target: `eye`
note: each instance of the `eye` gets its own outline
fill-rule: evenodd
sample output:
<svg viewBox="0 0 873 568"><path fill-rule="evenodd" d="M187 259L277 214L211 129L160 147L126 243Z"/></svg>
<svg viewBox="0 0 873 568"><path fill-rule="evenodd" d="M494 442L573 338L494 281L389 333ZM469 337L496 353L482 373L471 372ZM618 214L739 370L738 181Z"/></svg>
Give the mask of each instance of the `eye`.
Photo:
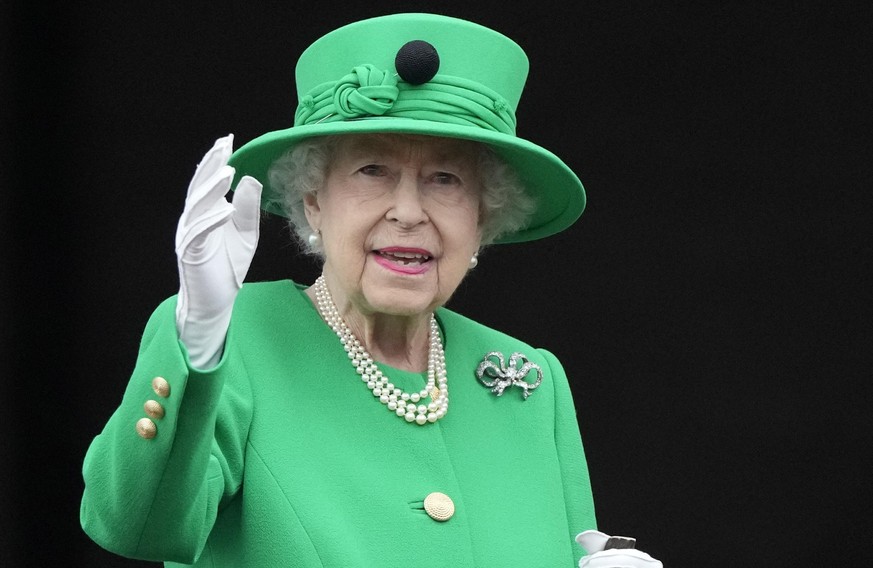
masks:
<svg viewBox="0 0 873 568"><path fill-rule="evenodd" d="M432 182L438 185L442 185L453 186L461 184L461 180L457 175L447 172L435 172L431 177Z"/></svg>
<svg viewBox="0 0 873 568"><path fill-rule="evenodd" d="M369 164L360 168L359 171L363 174L369 176L383 176L387 175L387 169L385 166L376 164Z"/></svg>

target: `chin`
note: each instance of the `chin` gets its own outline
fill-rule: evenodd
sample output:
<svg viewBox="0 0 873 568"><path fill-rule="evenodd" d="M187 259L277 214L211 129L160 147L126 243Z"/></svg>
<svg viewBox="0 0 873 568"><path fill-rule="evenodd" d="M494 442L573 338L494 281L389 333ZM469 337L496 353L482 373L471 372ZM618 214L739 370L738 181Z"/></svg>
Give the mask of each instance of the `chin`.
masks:
<svg viewBox="0 0 873 568"><path fill-rule="evenodd" d="M367 294L367 302L375 312L398 316L412 316L428 314L441 305L437 298L432 294L419 291L398 289L388 287L378 289L372 294Z"/></svg>

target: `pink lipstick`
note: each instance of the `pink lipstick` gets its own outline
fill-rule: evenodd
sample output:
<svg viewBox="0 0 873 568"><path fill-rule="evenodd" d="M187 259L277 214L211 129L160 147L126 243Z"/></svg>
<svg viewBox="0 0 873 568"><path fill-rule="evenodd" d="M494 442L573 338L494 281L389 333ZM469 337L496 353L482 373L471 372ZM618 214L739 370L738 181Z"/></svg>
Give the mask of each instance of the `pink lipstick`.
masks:
<svg viewBox="0 0 873 568"><path fill-rule="evenodd" d="M405 274L421 274L430 269L430 261L434 258L429 251L417 248L399 247L388 247L381 249L373 250L374 259L379 265L394 272Z"/></svg>

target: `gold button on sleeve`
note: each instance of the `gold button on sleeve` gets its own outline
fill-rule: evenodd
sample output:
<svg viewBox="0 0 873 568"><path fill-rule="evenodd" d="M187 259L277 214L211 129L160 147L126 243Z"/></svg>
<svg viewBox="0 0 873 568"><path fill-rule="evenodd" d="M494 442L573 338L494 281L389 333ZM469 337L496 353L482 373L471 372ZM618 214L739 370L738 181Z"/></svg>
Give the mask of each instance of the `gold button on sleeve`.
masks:
<svg viewBox="0 0 873 568"><path fill-rule="evenodd" d="M424 508L427 514L434 520L442 522L449 520L453 515L455 511L455 507L451 498L444 494L439 492L433 492L426 497L424 501Z"/></svg>
<svg viewBox="0 0 873 568"><path fill-rule="evenodd" d="M155 400L148 400L144 405L144 410L148 416L154 419L160 419L164 417L165 413L163 406Z"/></svg>
<svg viewBox="0 0 873 568"><path fill-rule="evenodd" d="M141 418L136 424L136 428L137 434L141 437L145 439L151 439L155 437L157 432L157 429L153 421L147 418Z"/></svg>
<svg viewBox="0 0 873 568"><path fill-rule="evenodd" d="M159 396L165 398L169 397L170 391L170 386L168 382L162 377L158 376L153 379L152 383L152 387L155 393Z"/></svg>

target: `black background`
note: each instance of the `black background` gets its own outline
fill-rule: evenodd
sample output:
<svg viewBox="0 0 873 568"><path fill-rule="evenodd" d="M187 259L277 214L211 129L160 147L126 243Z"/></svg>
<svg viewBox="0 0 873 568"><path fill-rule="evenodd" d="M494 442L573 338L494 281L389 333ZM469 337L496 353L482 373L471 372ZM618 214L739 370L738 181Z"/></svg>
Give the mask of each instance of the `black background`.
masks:
<svg viewBox="0 0 873 568"><path fill-rule="evenodd" d="M318 36L351 21L395 11L437 11L487 24L520 42L531 58L531 74L518 111L519 134L554 151L578 172L589 194L589 207L574 228L541 242L488 249L450 304L456 310L557 353L573 382L602 531L637 536L639 545L672 568L711 566L867 566L871 536L870 321L871 113L870 11L860 3L579 2L571 9L543 1L512 7L503 2L379 2L351 7L335 2L29 3L3 3L0 19L3 126L0 289L2 293L0 563L4 566L141 566L100 550L79 529L80 467L86 448L120 400L146 319L157 303L177 290L172 238L188 179L215 138L234 132L237 145L291 123L296 102L292 68L300 52ZM288 278L311 282L317 267L297 255L282 221L266 217L250 280ZM507 498L524 497L507 487Z"/></svg>

